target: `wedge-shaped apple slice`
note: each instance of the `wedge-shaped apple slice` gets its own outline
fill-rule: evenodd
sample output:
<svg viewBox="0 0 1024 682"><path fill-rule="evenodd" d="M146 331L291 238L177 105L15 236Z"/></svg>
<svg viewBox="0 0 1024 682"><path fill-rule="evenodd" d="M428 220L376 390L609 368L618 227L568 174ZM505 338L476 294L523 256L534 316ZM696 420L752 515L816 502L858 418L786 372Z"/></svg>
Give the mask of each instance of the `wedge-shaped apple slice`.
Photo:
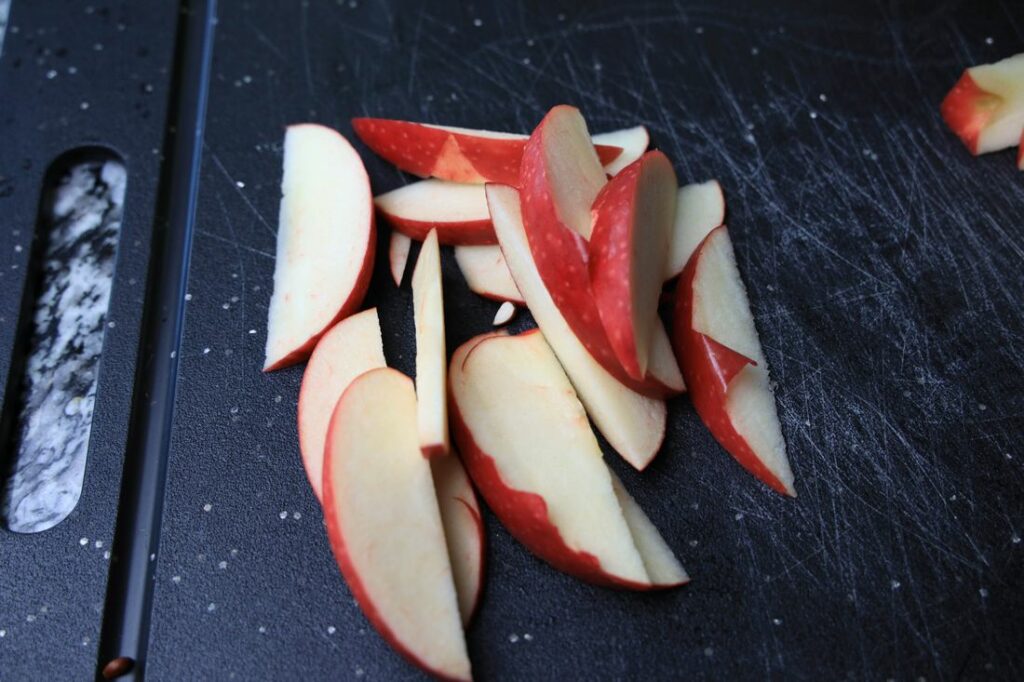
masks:
<svg viewBox="0 0 1024 682"><path fill-rule="evenodd" d="M284 147L284 164L273 293L269 307L264 371L276 370L305 359L326 330L358 309L370 281L376 240L369 180L359 155L344 138L334 130L316 124L299 124L287 128Z"/></svg>
<svg viewBox="0 0 1024 682"><path fill-rule="evenodd" d="M411 246L411 239L406 235L397 231L392 231L389 243L389 266L392 278L396 286L401 286L401 285L407 265Z"/></svg>
<svg viewBox="0 0 1024 682"><path fill-rule="evenodd" d="M683 272L676 294L675 337L676 350L696 411L717 440L744 467L778 492L792 496L796 495L766 363L727 230L721 225L706 237Z"/></svg>
<svg viewBox="0 0 1024 682"><path fill-rule="evenodd" d="M614 491L652 584L658 587L673 587L689 583L688 574L665 541L658 530L624 487L614 472L610 472Z"/></svg>
<svg viewBox="0 0 1024 682"><path fill-rule="evenodd" d="M433 479L444 529L458 600L460 615L464 626L468 624L477 606L483 582L484 558L484 528L482 518L474 490L459 458L452 456L433 460L431 464Z"/></svg>
<svg viewBox="0 0 1024 682"><path fill-rule="evenodd" d="M504 301L498 309L492 321L493 326L497 327L507 324L514 316L517 310L515 305L508 301Z"/></svg>
<svg viewBox="0 0 1024 682"><path fill-rule="evenodd" d="M338 323L322 336L307 363L299 394L298 407L298 428L300 451L310 484L318 500L322 500L324 446L330 417L337 402L352 380L369 370L386 367L377 312L374 308L353 315Z"/></svg>
<svg viewBox="0 0 1024 682"><path fill-rule="evenodd" d="M668 260L665 279L669 280L677 276L682 272L694 251L709 233L715 228L724 223L725 213L725 203L721 187L717 181L711 180L702 183L690 184L680 188L677 196L676 213L672 240Z"/></svg>
<svg viewBox="0 0 1024 682"><path fill-rule="evenodd" d="M418 400L417 416L420 444L424 456L430 458L446 455L449 450L449 437L446 392L446 372L447 362L441 269L437 232L431 231L421 248L412 277L416 351L416 388Z"/></svg>
<svg viewBox="0 0 1024 682"><path fill-rule="evenodd" d="M502 252L498 245L492 246L457 246L454 250L456 261L470 289L483 297L499 301L509 301L522 304L523 299L509 271Z"/></svg>
<svg viewBox="0 0 1024 682"><path fill-rule="evenodd" d="M597 362L569 327L543 283L532 256L522 223L518 193L514 188L489 183L487 192L495 227L508 265L532 315L563 366L597 428L619 454L637 469L643 470L658 452L665 433L666 409L663 401L642 395L622 383Z"/></svg>
<svg viewBox="0 0 1024 682"><path fill-rule="evenodd" d="M461 183L482 183L487 182L514 183L518 180L521 156L528 136L524 135L385 119L357 118L351 121L355 132L373 151L401 169L424 178L431 177ZM620 157L623 151L620 147L600 145L597 151L603 163L610 163Z"/></svg>
<svg viewBox="0 0 1024 682"><path fill-rule="evenodd" d="M603 325L613 349L624 369L632 378L642 380L647 372L649 353L655 328L661 324L657 313L676 212L677 181L670 160L658 150L644 155L613 178L599 193L592 207L593 227L589 247L589 271L591 287Z"/></svg>
<svg viewBox="0 0 1024 682"><path fill-rule="evenodd" d="M1024 52L996 63L977 66L967 69L942 102L941 111L943 118L952 131L960 137L971 153L976 155L1007 148L1018 144L1024 130Z"/></svg>
<svg viewBox="0 0 1024 682"><path fill-rule="evenodd" d="M483 245L496 243L487 208L486 199L481 185L453 183L430 179L416 182L378 196L373 201L382 216L394 229L421 242L431 230L437 230L440 243L456 245Z"/></svg>
<svg viewBox="0 0 1024 682"><path fill-rule="evenodd" d="M642 156L649 144L649 135L647 129L643 126L636 127L597 134L592 137L594 145L602 145L622 148L622 153L610 162L604 162L604 170L608 175L615 176L622 170Z"/></svg>
<svg viewBox="0 0 1024 682"><path fill-rule="evenodd" d="M507 529L536 555L562 571L597 584L632 589L650 589L667 586L652 580L626 517L583 407L558 361L541 334L535 331L515 336L492 334L466 342L453 356L450 372L450 394L455 437L469 472L485 500Z"/></svg>
<svg viewBox="0 0 1024 682"><path fill-rule="evenodd" d="M419 453L416 422L416 398L412 381L392 368L371 370L355 379L341 397L332 415L325 448L324 511L329 539L340 569L361 609L382 636L403 656L429 673L444 678L470 680L471 674L447 544L429 463Z"/></svg>

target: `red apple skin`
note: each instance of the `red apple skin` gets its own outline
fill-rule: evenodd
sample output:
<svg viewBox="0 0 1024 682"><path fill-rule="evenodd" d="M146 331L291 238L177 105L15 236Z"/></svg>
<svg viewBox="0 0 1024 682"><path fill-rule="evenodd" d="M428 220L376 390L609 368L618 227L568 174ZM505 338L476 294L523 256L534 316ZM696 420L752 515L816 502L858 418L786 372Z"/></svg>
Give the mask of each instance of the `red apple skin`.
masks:
<svg viewBox="0 0 1024 682"><path fill-rule="evenodd" d="M377 207L377 212L396 230L417 241L423 242L431 230L437 230L439 244L448 245L492 245L497 244L497 239L490 219L460 221L456 222L422 221L411 220L388 213Z"/></svg>
<svg viewBox="0 0 1024 682"><path fill-rule="evenodd" d="M342 320L358 311L364 299L372 277L376 246L376 221L371 210L371 224L369 234L369 244L356 281L348 297L337 313L319 333L310 338L307 342L276 362L263 368L262 372L272 372L300 362L308 358L322 335Z"/></svg>
<svg viewBox="0 0 1024 682"><path fill-rule="evenodd" d="M328 539L340 569L356 601L367 618L390 646L409 662L438 679L453 682L466 682L462 679L443 675L440 671L432 669L405 647L376 609L347 550L347 546L335 514L326 511L338 508L335 502L336 494L333 488L332 457L327 454L324 463L323 498L324 517ZM332 418L325 443L330 443L334 440L333 433L336 421ZM335 412L346 398L344 393L339 400Z"/></svg>
<svg viewBox="0 0 1024 682"><path fill-rule="evenodd" d="M790 495L781 481L765 467L742 436L736 430L726 409L726 402L729 383L747 364L756 365L753 360L719 343L713 339L693 329L692 321L693 305L693 281L704 245L716 231L727 229L724 225L711 231L691 258L680 276L675 305L673 343L689 394L697 413L715 438L742 466L773 489L784 495Z"/></svg>
<svg viewBox="0 0 1024 682"><path fill-rule="evenodd" d="M980 88L966 69L960 78L943 100L940 109L942 117L948 126L963 142L972 154L978 155L978 140L988 121L994 108L999 104L1000 98Z"/></svg>
<svg viewBox="0 0 1024 682"><path fill-rule="evenodd" d="M371 118L355 118L351 121L355 133L374 152L402 170L424 178L433 177L454 182L471 183L497 182L514 185L518 180L521 157L526 142L525 138L503 139L457 132L408 121ZM597 151L603 165L609 163L621 154L622 148L598 145Z"/></svg>
<svg viewBox="0 0 1024 682"><path fill-rule="evenodd" d="M1024 170L1024 132L1022 132L1022 136L1019 144L1017 161L1018 169L1020 170Z"/></svg>

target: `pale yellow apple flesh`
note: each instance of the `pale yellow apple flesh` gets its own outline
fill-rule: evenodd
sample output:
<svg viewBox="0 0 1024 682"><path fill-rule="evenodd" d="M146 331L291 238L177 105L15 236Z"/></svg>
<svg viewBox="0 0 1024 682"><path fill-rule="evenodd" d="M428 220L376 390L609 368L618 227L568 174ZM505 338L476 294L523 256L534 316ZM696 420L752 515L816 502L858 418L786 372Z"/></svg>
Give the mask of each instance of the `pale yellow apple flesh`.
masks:
<svg viewBox="0 0 1024 682"><path fill-rule="evenodd" d="M724 222L725 207L723 194L719 182L713 180L702 183L686 185L678 190L675 220L665 279L670 279L677 276L682 272L693 253L708 234Z"/></svg>
<svg viewBox="0 0 1024 682"><path fill-rule="evenodd" d="M426 179L417 181L378 196L373 200L377 207L387 215L406 220L422 222L461 223L484 221L488 220L488 211L485 197L480 185L449 182L436 179Z"/></svg>
<svg viewBox="0 0 1024 682"><path fill-rule="evenodd" d="M477 604L483 579L484 547L484 532L482 518L476 497L469 479L457 455L432 460L431 467L458 599L460 615L464 626L469 622Z"/></svg>
<svg viewBox="0 0 1024 682"><path fill-rule="evenodd" d="M420 445L425 458L447 455L450 446L448 424L446 389L447 358L443 309L443 296L439 247L436 230L432 230L423 244L418 257L412 278L416 349L416 389L418 401L417 418Z"/></svg>
<svg viewBox="0 0 1024 682"><path fill-rule="evenodd" d="M411 238L400 232L396 231L392 231L390 237L388 254L390 271L393 280L396 286L400 286L406 269L411 245Z"/></svg>
<svg viewBox="0 0 1024 682"><path fill-rule="evenodd" d="M613 488L634 541L640 554L652 585L667 587L681 585L690 581L685 570L657 529L639 505L628 492L614 472L610 472Z"/></svg>
<svg viewBox="0 0 1024 682"><path fill-rule="evenodd" d="M500 247L496 245L483 245L479 246L455 246L454 251L456 261L469 287L473 292L490 299L522 303L523 299L509 271Z"/></svg>
<svg viewBox="0 0 1024 682"><path fill-rule="evenodd" d="M624 129L593 135L592 140L595 145L604 145L616 147L620 147L622 151L619 156L604 166L604 171L609 175L613 176L643 155L649 144L649 134L644 126L637 126L632 128Z"/></svg>

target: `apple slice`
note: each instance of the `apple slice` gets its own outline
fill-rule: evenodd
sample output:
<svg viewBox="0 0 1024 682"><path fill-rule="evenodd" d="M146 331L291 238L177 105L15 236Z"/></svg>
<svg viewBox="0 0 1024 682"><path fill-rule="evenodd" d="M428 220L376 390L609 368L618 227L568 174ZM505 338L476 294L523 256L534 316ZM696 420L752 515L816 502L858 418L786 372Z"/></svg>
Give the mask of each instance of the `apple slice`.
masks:
<svg viewBox="0 0 1024 682"><path fill-rule="evenodd" d="M492 322L493 326L501 326L507 323L512 319L516 312L516 308L515 305L508 301L504 301L498 309Z"/></svg>
<svg viewBox="0 0 1024 682"><path fill-rule="evenodd" d="M976 66L965 70L961 77L944 99L941 105L942 117L953 132L959 136L972 154L977 155L1007 148L1018 144L1024 130L1024 52L992 64Z"/></svg>
<svg viewBox="0 0 1024 682"><path fill-rule="evenodd" d="M360 375L346 389L332 415L325 448L324 511L329 540L342 573L360 607L379 633L404 657L434 676L469 681L471 674L448 549L429 463L420 455L417 436L416 398L412 381L393 369L381 368Z"/></svg>
<svg viewBox="0 0 1024 682"><path fill-rule="evenodd" d="M632 536L643 561L646 570L653 585L664 588L679 586L689 582L688 574L656 528L639 505L626 490L617 475L610 471L613 488Z"/></svg>
<svg viewBox="0 0 1024 682"><path fill-rule="evenodd" d="M630 529L600 449L583 408L559 362L540 333L536 330L516 336L493 334L468 341L454 353L449 374L454 434L470 475L490 507L509 531L534 554L566 573L597 584L632 589L652 589L664 586L652 581Z"/></svg>
<svg viewBox="0 0 1024 682"><path fill-rule="evenodd" d="M411 245L411 239L406 235L397 231L392 231L389 243L389 263L391 275L396 286L400 286L406 269Z"/></svg>
<svg viewBox="0 0 1024 682"><path fill-rule="evenodd" d="M605 331L620 363L632 378L642 380L647 373L648 359L655 327L660 324L658 306L676 211L677 180L670 161L661 151L652 151L645 154L613 178L599 193L592 207L593 228L589 246L589 271L591 287Z"/></svg>
<svg viewBox="0 0 1024 682"><path fill-rule="evenodd" d="M719 184L715 179L701 183L690 184L678 189L675 222L665 279L669 280L679 275L684 269L692 254L710 231L724 223L725 213L724 195Z"/></svg>
<svg viewBox="0 0 1024 682"><path fill-rule="evenodd" d="M416 348L416 388L418 400L417 415L420 444L424 457L431 458L447 455L449 450L449 438L446 393L446 370L447 362L441 269L437 232L432 230L422 245L413 274L412 279Z"/></svg>
<svg viewBox="0 0 1024 682"><path fill-rule="evenodd" d="M1020 170L1024 170L1024 134L1023 132L1019 144L1017 161L1018 169Z"/></svg>
<svg viewBox="0 0 1024 682"><path fill-rule="evenodd" d="M477 500L468 476L459 458L452 456L431 461L431 468L452 569L461 619L464 626L471 620L478 603L483 581L484 559L484 526Z"/></svg>
<svg viewBox="0 0 1024 682"><path fill-rule="evenodd" d="M338 400L354 378L370 370L386 366L383 350L378 314L375 308L352 315L338 323L322 336L310 357L303 376L298 403L298 431L301 456L311 487L318 500L322 501L323 462L325 441L331 414Z"/></svg>
<svg viewBox="0 0 1024 682"><path fill-rule="evenodd" d="M604 161L604 171L611 176L615 176L622 170L642 156L649 144L649 135L647 129L643 126L636 127L597 134L591 138L596 147L601 145L622 148L621 154L609 162Z"/></svg>
<svg viewBox="0 0 1024 682"><path fill-rule="evenodd" d="M676 294L675 327L676 350L696 411L717 440L744 467L778 492L795 497L793 480L765 360L727 230L724 225L712 231L704 240L682 274Z"/></svg>
<svg viewBox="0 0 1024 682"><path fill-rule="evenodd" d="M416 182L375 197L374 202L379 212L394 229L421 242L431 230L437 230L440 242L444 244L463 245L483 245L496 243L483 191L481 185L461 184L430 179Z"/></svg>
<svg viewBox="0 0 1024 682"><path fill-rule="evenodd" d="M454 250L456 261L470 289L474 292L490 300L507 301L522 304L523 299L509 271L500 247L495 245L492 246L456 246Z"/></svg>
<svg viewBox="0 0 1024 682"><path fill-rule="evenodd" d="M371 276L376 241L369 179L358 154L342 136L329 128L312 123L288 126L284 147L284 164L273 293L269 306L264 371L277 370L305 359L326 330L358 309L366 292Z"/></svg>
<svg viewBox="0 0 1024 682"><path fill-rule="evenodd" d="M424 178L433 177L454 182L469 183L499 182L508 184L517 182L520 162L527 136L507 133L375 118L357 118L352 121L353 129L362 141L376 153L401 169ZM600 145L597 151L603 163L611 163L623 154L620 147Z"/></svg>
<svg viewBox="0 0 1024 682"><path fill-rule="evenodd" d="M545 287L532 256L522 223L518 193L514 188L489 183L487 193L496 231L510 270L536 322L564 368L596 426L615 450L635 468L643 470L658 452L665 433L666 409L663 401L644 396L623 384L598 363L572 331Z"/></svg>

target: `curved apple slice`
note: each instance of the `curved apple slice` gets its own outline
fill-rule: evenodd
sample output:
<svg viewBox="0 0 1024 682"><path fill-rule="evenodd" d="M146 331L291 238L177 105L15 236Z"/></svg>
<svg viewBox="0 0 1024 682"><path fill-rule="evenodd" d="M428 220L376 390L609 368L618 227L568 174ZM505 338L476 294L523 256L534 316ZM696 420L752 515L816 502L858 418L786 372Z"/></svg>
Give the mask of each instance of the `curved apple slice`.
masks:
<svg viewBox="0 0 1024 682"><path fill-rule="evenodd" d="M603 133L592 136L593 143L597 146L603 145L622 148L622 153L610 162L602 160L604 164L604 171L611 176L615 176L626 167L641 157L649 145L649 135L647 129L643 126L636 127Z"/></svg>
<svg viewBox="0 0 1024 682"><path fill-rule="evenodd" d="M474 292L488 299L523 304L523 299L509 271L500 247L494 244L493 246L456 246L454 252L456 261L470 289Z"/></svg>
<svg viewBox="0 0 1024 682"><path fill-rule="evenodd" d="M484 193L481 185L461 184L430 179L416 182L375 197L374 202L379 212L394 229L418 241L423 241L431 230L437 230L440 243L456 245L483 245L496 243Z"/></svg>
<svg viewBox="0 0 1024 682"><path fill-rule="evenodd" d="M644 396L623 384L596 361L570 328L546 289L534 262L521 220L518 195L515 189L498 185L487 185L487 191L496 230L510 270L535 320L560 361L597 428L619 454L637 469L644 469L659 451L665 432L666 408L663 401Z"/></svg>
<svg viewBox="0 0 1024 682"><path fill-rule="evenodd" d="M721 225L708 235L684 270L676 293L675 328L676 350L696 411L717 440L745 468L781 494L796 496L793 480L765 360L726 228Z"/></svg>
<svg viewBox="0 0 1024 682"><path fill-rule="evenodd" d="M389 265L392 278L396 286L400 286L407 266L411 243L410 237L398 231L392 231L389 243Z"/></svg>
<svg viewBox="0 0 1024 682"><path fill-rule="evenodd" d="M421 248L413 274L412 280L416 349L416 378L415 383L418 401L417 412L420 445L424 456L430 458L447 455L449 450L449 437L446 392L446 372L447 362L440 255L436 231L431 231Z"/></svg>
<svg viewBox="0 0 1024 682"><path fill-rule="evenodd" d="M430 463L421 456L417 440L416 399L412 381L391 368L371 370L355 379L341 397L332 416L325 449L324 508L328 537L342 573L364 614L384 638L407 659L434 676L469 681L471 673L445 534L433 483Z"/></svg>
<svg viewBox="0 0 1024 682"><path fill-rule="evenodd" d="M665 279L672 279L682 272L693 253L711 230L724 223L725 213L725 203L721 187L715 179L702 183L685 185L678 190L675 220Z"/></svg>
<svg viewBox="0 0 1024 682"><path fill-rule="evenodd" d="M273 293L269 307L264 371L273 371L305 359L326 330L358 309L370 281L376 240L369 179L357 153L345 139L334 130L314 124L288 126L284 147L284 164Z"/></svg>
<svg viewBox="0 0 1024 682"><path fill-rule="evenodd" d="M675 216L678 185L671 163L661 151L653 151L644 155L609 181L599 193L592 207L593 228L589 246L589 274L591 287L604 329L620 363L632 378L641 380L646 376L654 328L661 324L658 311L666 260L670 247Z"/></svg>
<svg viewBox="0 0 1024 682"><path fill-rule="evenodd" d="M560 364L542 336L537 330L516 336L492 335L466 343L453 354L450 372L450 395L455 436L470 475L492 510L512 534L532 552L556 568L594 584L632 589L652 589L665 586L652 581L625 517L610 474L583 408Z"/></svg>
<svg viewBox="0 0 1024 682"><path fill-rule="evenodd" d="M484 561L484 529L482 517L473 488L459 458L452 456L432 461L431 468L450 559L462 622L464 626L469 623L477 607L483 581Z"/></svg>
<svg viewBox="0 0 1024 682"><path fill-rule="evenodd" d="M975 66L965 70L961 77L944 99L940 109L943 118L952 131L960 137L971 153L977 155L1010 147L1017 145L1024 131L1024 52L992 64Z"/></svg>
<svg viewBox="0 0 1024 682"><path fill-rule="evenodd" d="M352 120L353 129L362 141L376 153L401 169L424 178L431 177L461 183L481 183L488 182L515 183L518 179L521 156L528 136L524 135L376 118L356 118ZM621 148L601 144L597 151L603 163L611 163L623 154Z"/></svg>
<svg viewBox="0 0 1024 682"><path fill-rule="evenodd" d="M300 452L311 487L318 500L322 501L322 493L324 446L331 414L340 397L353 379L369 370L386 367L378 315L375 308L352 315L335 325L320 339L308 361L300 388L297 413Z"/></svg>
<svg viewBox="0 0 1024 682"><path fill-rule="evenodd" d="M679 586L689 582L688 574L654 525L622 484L618 476L609 470L614 491L652 584L659 588L667 588Z"/></svg>

